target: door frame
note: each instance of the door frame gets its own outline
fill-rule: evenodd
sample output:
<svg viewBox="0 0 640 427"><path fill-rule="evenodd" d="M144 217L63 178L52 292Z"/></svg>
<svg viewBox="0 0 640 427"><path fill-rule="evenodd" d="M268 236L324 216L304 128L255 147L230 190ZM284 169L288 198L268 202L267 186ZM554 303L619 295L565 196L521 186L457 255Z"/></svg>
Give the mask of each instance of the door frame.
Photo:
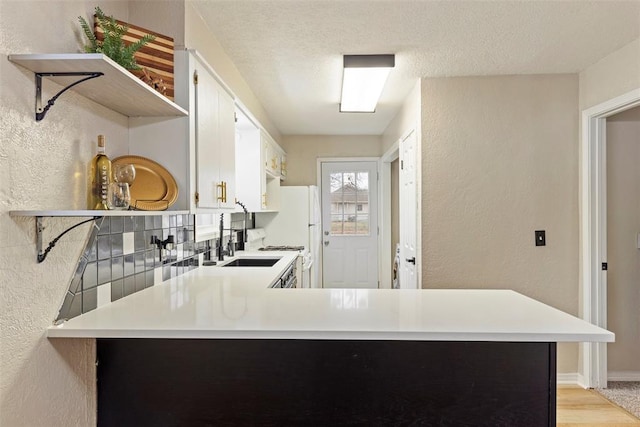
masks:
<svg viewBox="0 0 640 427"><path fill-rule="evenodd" d="M396 140L392 145L381 157L379 167L380 172L379 189L380 194L379 199L380 206L379 213L379 224L381 228L379 241L380 271L380 288L386 288L391 289L392 285L392 263L391 230L392 226L391 221L391 213L392 209L391 202L391 164L399 158L399 144L400 140Z"/></svg>
<svg viewBox="0 0 640 427"><path fill-rule="evenodd" d="M640 105L640 88L639 88L582 111L580 154L580 238L581 284L580 314L584 320L606 329L607 323L607 304L606 271L602 270L601 263L607 262L607 239L606 160L606 121L607 117ZM581 343L580 348L581 363L578 374L578 382L585 387L607 387L607 343Z"/></svg>
<svg viewBox="0 0 640 427"><path fill-rule="evenodd" d="M383 277L383 266L381 262L382 237L384 229L382 221L383 204L382 197L382 190L383 184L381 178L382 173L381 168L381 159L378 157L318 157L316 164L318 193L320 197L320 205L322 209L322 163L337 162L377 162L378 184L377 194L378 198L377 208L378 210L378 237L377 241L378 247L378 280L379 284L378 288L381 288ZM322 273L324 260L323 260L321 251L319 260L320 264L319 268L320 272L319 283L323 283ZM389 279L390 277L390 265L388 268ZM389 212L390 214L390 207L388 207ZM390 172L390 163L389 170ZM390 206L390 197L389 204Z"/></svg>

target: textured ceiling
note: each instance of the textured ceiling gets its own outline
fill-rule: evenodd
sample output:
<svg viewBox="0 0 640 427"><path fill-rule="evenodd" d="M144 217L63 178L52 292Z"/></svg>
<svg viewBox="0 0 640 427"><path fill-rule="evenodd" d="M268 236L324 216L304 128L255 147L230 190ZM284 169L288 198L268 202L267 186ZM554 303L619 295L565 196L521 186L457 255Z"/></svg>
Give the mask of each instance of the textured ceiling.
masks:
<svg viewBox="0 0 640 427"><path fill-rule="evenodd" d="M194 5L233 61L282 134L381 134L394 116L405 97L420 77L556 73L576 73L640 36L640 1L373 1L343 0L249 1L194 0ZM376 112L372 114L338 113L341 84L342 54L369 54L373 53L396 53L396 65L389 78Z"/></svg>

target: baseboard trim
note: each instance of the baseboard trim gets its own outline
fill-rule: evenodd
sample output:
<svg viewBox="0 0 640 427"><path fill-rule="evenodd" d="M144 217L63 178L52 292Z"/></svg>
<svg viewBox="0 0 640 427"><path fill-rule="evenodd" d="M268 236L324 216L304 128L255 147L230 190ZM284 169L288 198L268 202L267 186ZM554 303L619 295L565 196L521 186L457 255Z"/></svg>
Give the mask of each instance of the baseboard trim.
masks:
<svg viewBox="0 0 640 427"><path fill-rule="evenodd" d="M640 371L609 371L607 377L609 381L640 381Z"/></svg>
<svg viewBox="0 0 640 427"><path fill-rule="evenodd" d="M577 384L585 389L590 388L589 384L586 378L583 374L579 373L577 373Z"/></svg>
<svg viewBox="0 0 640 427"><path fill-rule="evenodd" d="M578 373L558 373L557 376L557 384L579 384L578 377Z"/></svg>

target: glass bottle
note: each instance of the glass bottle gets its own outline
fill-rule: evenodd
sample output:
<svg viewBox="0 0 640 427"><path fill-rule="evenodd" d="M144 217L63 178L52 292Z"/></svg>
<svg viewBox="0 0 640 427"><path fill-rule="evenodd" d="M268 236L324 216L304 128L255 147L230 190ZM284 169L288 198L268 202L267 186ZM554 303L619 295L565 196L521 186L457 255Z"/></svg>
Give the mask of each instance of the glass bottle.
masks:
<svg viewBox="0 0 640 427"><path fill-rule="evenodd" d="M104 210L108 209L107 201L109 184L111 183L111 161L105 153L105 139L104 135L98 135L98 150L96 155L89 164L88 178L87 207L90 210Z"/></svg>

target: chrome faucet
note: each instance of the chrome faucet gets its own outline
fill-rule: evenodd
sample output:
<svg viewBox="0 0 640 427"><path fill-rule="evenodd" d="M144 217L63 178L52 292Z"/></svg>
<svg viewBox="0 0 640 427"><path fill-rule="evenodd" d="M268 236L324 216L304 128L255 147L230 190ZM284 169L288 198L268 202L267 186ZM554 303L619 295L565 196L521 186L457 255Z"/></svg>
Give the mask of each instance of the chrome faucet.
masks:
<svg viewBox="0 0 640 427"><path fill-rule="evenodd" d="M224 229L224 214L220 214L219 233L218 244L216 249L218 261L224 261L224 255L234 256L235 252L235 243L233 239L234 230L232 228L228 229ZM226 246L226 250L224 249L225 245L223 244L224 238L224 231L230 231L230 236Z"/></svg>
<svg viewBox="0 0 640 427"><path fill-rule="evenodd" d="M227 244L227 254L230 256L234 256L235 252L235 244L233 240L233 230L231 230L231 231L228 243Z"/></svg>
<svg viewBox="0 0 640 427"><path fill-rule="evenodd" d="M223 244L224 220L224 218L223 220L224 214L220 214L219 232L219 236L217 248L217 255L218 261L223 261L225 253L224 254Z"/></svg>
<svg viewBox="0 0 640 427"><path fill-rule="evenodd" d="M247 217L249 214L248 210L242 202L236 200L236 204L237 204L242 207L242 208L244 212L244 217L242 234L242 238L240 242L238 242L238 249L240 250L244 250L245 248L245 244L247 241Z"/></svg>

